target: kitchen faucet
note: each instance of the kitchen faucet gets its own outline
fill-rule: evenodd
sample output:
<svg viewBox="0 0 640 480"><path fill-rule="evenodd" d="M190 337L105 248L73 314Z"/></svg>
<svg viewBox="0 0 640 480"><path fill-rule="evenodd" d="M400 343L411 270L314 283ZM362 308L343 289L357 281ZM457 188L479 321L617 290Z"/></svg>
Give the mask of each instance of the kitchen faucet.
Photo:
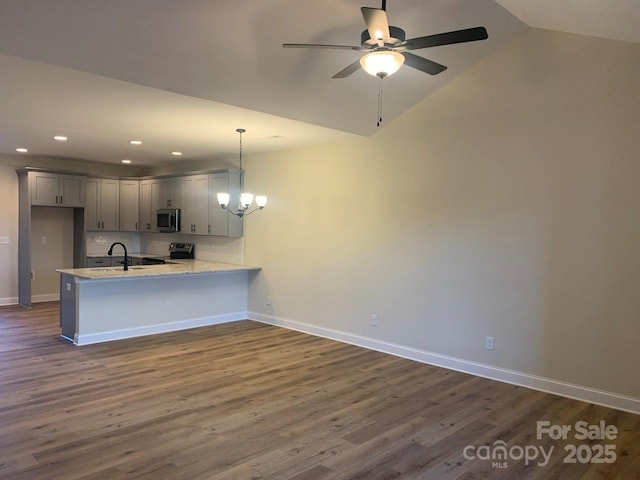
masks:
<svg viewBox="0 0 640 480"><path fill-rule="evenodd" d="M123 247L124 251L124 271L128 271L128 255L126 247L123 243L119 242L114 242L110 247L107 254L112 257L113 248L114 246L119 244Z"/></svg>

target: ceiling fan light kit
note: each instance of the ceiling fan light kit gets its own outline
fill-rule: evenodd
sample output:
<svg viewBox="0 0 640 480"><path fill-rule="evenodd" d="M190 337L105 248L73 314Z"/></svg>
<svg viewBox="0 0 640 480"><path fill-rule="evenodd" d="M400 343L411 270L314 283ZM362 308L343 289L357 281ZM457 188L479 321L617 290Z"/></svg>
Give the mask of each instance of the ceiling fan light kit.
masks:
<svg viewBox="0 0 640 480"><path fill-rule="evenodd" d="M436 62L414 54L409 51L414 50L487 39L488 35L485 27L476 27L419 37L406 39L405 31L398 27L389 25L386 10L386 0L382 0L382 8L360 7L367 29L361 33L360 45L302 44L285 43L282 47L289 48L333 49L366 52L362 57L334 75L334 79L346 78L361 68L371 75L376 76L381 79L396 72L405 64L410 67L431 75L436 75L444 71L447 67Z"/></svg>
<svg viewBox="0 0 640 480"><path fill-rule="evenodd" d="M403 64L405 59L403 55L397 52L390 50L378 50L365 55L359 60L362 67L368 74L382 78L391 75L399 70Z"/></svg>
<svg viewBox="0 0 640 480"><path fill-rule="evenodd" d="M364 58L375 52L391 52L398 53L404 57L404 63L413 68L431 75L436 75L447 69L445 66L411 53L408 51L447 45L484 40L488 38L487 30L483 27L476 27L408 39L403 29L395 26L389 25L386 10L386 1L382 0L382 8L361 7L362 15L367 28L361 34L360 45L303 44L297 43L283 43L284 48L330 49L349 50L365 52ZM353 73L366 63L361 60L358 60L336 74L333 78L345 78Z"/></svg>

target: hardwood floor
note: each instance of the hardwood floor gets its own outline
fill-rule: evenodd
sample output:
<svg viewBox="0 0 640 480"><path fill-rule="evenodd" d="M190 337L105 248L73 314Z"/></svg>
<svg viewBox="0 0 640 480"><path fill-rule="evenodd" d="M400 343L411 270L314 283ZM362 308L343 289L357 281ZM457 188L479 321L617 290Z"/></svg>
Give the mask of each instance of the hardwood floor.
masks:
<svg viewBox="0 0 640 480"><path fill-rule="evenodd" d="M640 416L467 375L296 332L247 321L78 348L58 338L58 303L47 303L28 310L17 307L0 307L0 479L163 479L297 479L459 479L640 479ZM574 425L579 421L616 426L619 434L615 440L576 441L573 430L567 440L536 439L536 424L541 419L556 425ZM598 453L599 445L614 444L617 460L613 463L564 463L570 443L579 448L579 460ZM502 440L510 453L500 465L470 456L495 447ZM554 449L547 465L518 459L519 449Z"/></svg>

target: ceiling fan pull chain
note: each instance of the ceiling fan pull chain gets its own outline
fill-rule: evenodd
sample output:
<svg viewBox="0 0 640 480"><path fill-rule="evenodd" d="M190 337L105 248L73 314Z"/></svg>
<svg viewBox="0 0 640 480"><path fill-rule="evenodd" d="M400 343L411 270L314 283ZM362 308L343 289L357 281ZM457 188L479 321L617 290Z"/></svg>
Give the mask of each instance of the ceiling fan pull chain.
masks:
<svg viewBox="0 0 640 480"><path fill-rule="evenodd" d="M377 125L379 128L382 122L382 95L383 97L382 82L383 78L379 76L378 89L378 120Z"/></svg>

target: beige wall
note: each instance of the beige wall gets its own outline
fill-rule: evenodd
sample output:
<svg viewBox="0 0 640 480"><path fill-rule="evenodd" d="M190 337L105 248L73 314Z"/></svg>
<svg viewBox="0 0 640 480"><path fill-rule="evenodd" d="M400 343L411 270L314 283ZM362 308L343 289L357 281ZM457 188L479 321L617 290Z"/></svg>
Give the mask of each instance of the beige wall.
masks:
<svg viewBox="0 0 640 480"><path fill-rule="evenodd" d="M500 49L370 138L333 145L246 157L247 188L269 194L268 209L245 220L245 262L264 267L250 288L250 311L477 362L640 398L640 377L632 371L640 362L640 160L640 89L640 46L533 29ZM483 349L486 335L496 337L495 352ZM370 314L380 315L380 326L370 326ZM384 88L394 89L391 77Z"/></svg>
<svg viewBox="0 0 640 480"><path fill-rule="evenodd" d="M0 159L0 237L8 237L10 244L0 244L0 305L17 303L18 287L18 178L14 169L5 167Z"/></svg>
<svg viewBox="0 0 640 480"><path fill-rule="evenodd" d="M31 269L33 273L32 288L32 301L59 299L59 275L55 270L61 268L73 268L73 237L74 213L72 208L46 207L32 207L31 228Z"/></svg>

